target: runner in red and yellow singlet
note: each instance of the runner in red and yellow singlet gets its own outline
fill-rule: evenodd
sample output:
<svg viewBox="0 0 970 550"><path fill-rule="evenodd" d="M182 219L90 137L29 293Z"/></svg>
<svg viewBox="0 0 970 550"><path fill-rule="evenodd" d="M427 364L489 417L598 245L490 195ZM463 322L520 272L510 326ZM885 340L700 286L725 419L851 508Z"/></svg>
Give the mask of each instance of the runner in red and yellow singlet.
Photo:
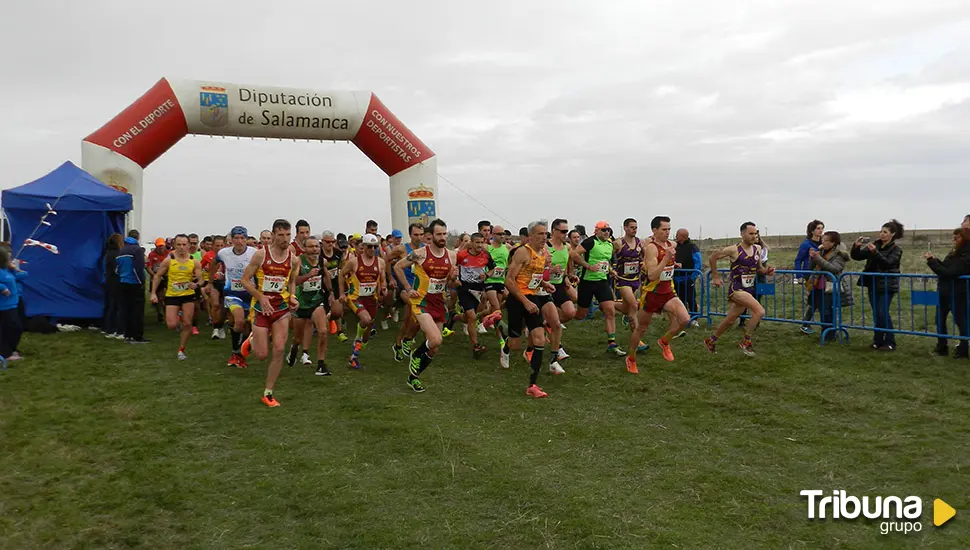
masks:
<svg viewBox="0 0 970 550"><path fill-rule="evenodd" d="M357 336L354 341L348 367L360 370L359 353L365 348L371 334L371 329L377 317L378 304L386 293L385 267L384 260L378 256L379 239L373 234L364 234L360 246L360 254L351 254L343 264L338 282L340 299L358 318Z"/></svg>
<svg viewBox="0 0 970 550"><path fill-rule="evenodd" d="M244 271L242 282L245 289L252 297L251 315L253 319L253 329L249 346L243 345L243 353L248 346L254 350L258 359L263 360L269 355L269 336L272 332L272 353L262 402L270 407L278 407L279 403L272 394L282 366L285 346L289 333L289 313L300 305L295 295L295 283L300 264L290 249L291 224L286 220L278 219L273 224L272 237L268 245L256 252Z"/></svg>
<svg viewBox="0 0 970 550"><path fill-rule="evenodd" d="M675 269L681 266L675 262L675 248L669 239L670 233L670 217L658 216L651 221L652 236L643 247L642 253L643 265L641 270L646 276L646 281L640 301L637 327L631 327L630 347L626 360L627 371L633 374L638 374L636 362L637 348L636 344L649 327L654 314L666 312L670 320L669 330L657 341L664 359L673 362L674 356L670 348L670 341L690 322L690 316L684 304L677 296L672 283Z"/></svg>
<svg viewBox="0 0 970 550"><path fill-rule="evenodd" d="M413 315L426 339L411 355L408 384L415 392L424 392L424 387L419 376L430 363L442 342L442 327L445 320L445 302L443 294L447 286L454 286L457 276L456 252L446 248L447 226L441 219L431 221L426 233L431 235L431 241L423 247L412 251L409 255L395 264L394 269L398 279L404 283L411 306ZM414 285L408 282L404 271L413 265Z"/></svg>

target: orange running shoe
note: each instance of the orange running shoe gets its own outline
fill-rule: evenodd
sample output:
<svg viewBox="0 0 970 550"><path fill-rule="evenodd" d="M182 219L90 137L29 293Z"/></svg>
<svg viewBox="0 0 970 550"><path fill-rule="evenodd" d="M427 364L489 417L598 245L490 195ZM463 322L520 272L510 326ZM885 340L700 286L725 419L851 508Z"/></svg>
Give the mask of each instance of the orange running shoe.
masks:
<svg viewBox="0 0 970 550"><path fill-rule="evenodd" d="M237 356L234 352L230 357L227 362L227 366L233 367L238 365L238 360Z"/></svg>
<svg viewBox="0 0 970 550"><path fill-rule="evenodd" d="M523 356L526 361L527 362L531 363L533 352L533 351L524 350L523 352Z"/></svg>
<svg viewBox="0 0 970 550"><path fill-rule="evenodd" d="M639 374L639 372L635 361L632 357L628 356L626 358L626 368L628 373L635 374Z"/></svg>
<svg viewBox="0 0 970 550"><path fill-rule="evenodd" d="M237 368L244 369L248 367L248 365L245 358L241 355L237 355L237 362L236 364Z"/></svg>
<svg viewBox="0 0 970 550"><path fill-rule="evenodd" d="M338 330L338 326L336 322L337 321L331 320L329 326L329 330L331 335L333 335L337 334Z"/></svg>
<svg viewBox="0 0 970 550"><path fill-rule="evenodd" d="M252 343L253 334L251 333L242 344L240 350L243 357L248 357L249 354L250 356Z"/></svg>
<svg viewBox="0 0 970 550"><path fill-rule="evenodd" d="M545 398L548 394L539 387L533 383L527 390L525 395L536 398Z"/></svg>
<svg viewBox="0 0 970 550"><path fill-rule="evenodd" d="M264 395L261 400L263 404L267 405L269 407L279 407L280 404L275 398L272 394Z"/></svg>
<svg viewBox="0 0 970 550"><path fill-rule="evenodd" d="M482 319L482 324L485 329L491 329L495 323L502 320L502 314L501 309L490 314Z"/></svg>
<svg viewBox="0 0 970 550"><path fill-rule="evenodd" d="M195 327L193 327L192 330L192 335L199 335L199 332L197 328Z"/></svg>
<svg viewBox="0 0 970 550"><path fill-rule="evenodd" d="M660 347L664 359L671 363L675 358L670 347L669 343L665 344L660 338L657 342Z"/></svg>

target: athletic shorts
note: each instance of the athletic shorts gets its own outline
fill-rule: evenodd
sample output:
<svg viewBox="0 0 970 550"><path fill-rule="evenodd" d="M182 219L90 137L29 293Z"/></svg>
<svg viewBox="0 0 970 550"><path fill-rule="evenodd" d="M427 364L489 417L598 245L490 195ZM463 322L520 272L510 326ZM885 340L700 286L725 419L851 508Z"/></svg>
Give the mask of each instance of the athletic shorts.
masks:
<svg viewBox="0 0 970 550"><path fill-rule="evenodd" d="M578 306L582 308L589 308L592 302L594 296L599 303L616 300L609 280L604 279L599 281L580 280L578 287Z"/></svg>
<svg viewBox="0 0 970 550"><path fill-rule="evenodd" d="M633 289L634 293L639 289L640 285L640 280L632 280L616 279L615 286L617 287L615 288L626 287Z"/></svg>
<svg viewBox="0 0 970 550"><path fill-rule="evenodd" d="M372 321L376 319L378 306L377 300L372 296L365 296L363 297L359 297L354 300L348 298L348 304L350 309L354 314L359 316L359 312L362 310L367 312L371 316Z"/></svg>
<svg viewBox="0 0 970 550"><path fill-rule="evenodd" d="M677 294L673 292L665 294L660 294L653 292L645 292L641 298L641 309L650 314L661 313L665 305L671 300L677 297Z"/></svg>
<svg viewBox="0 0 970 550"><path fill-rule="evenodd" d="M527 298L539 307L539 311L535 314L531 314L526 311L524 304L517 299L512 298L508 301L507 306L508 319L507 320L509 331L507 336L517 338L522 335L523 323L530 331L535 330L540 328L543 323L543 319L541 310L544 305L550 301L551 296L544 296L528 295Z"/></svg>
<svg viewBox="0 0 970 550"><path fill-rule="evenodd" d="M250 311L253 318L253 325L257 327L270 329L275 322L276 322L287 317L290 313L289 309L284 309L276 311L268 315L259 312L254 309Z"/></svg>
<svg viewBox="0 0 970 550"><path fill-rule="evenodd" d="M298 308L294 314L296 318L303 319L311 319L313 314L317 308L323 308L325 312L329 313L327 302L322 303L314 305L316 306L306 308L302 307Z"/></svg>
<svg viewBox="0 0 970 550"><path fill-rule="evenodd" d="M756 293L756 287L750 287L746 288L739 285L736 287L732 286L732 287L729 291L728 297L729 299L736 293L742 292L747 293L757 299L758 297Z"/></svg>
<svg viewBox="0 0 970 550"><path fill-rule="evenodd" d="M194 303L196 299L194 294L184 296L165 296L164 301L166 307L171 306L176 307L180 307L185 304L190 303Z"/></svg>
<svg viewBox="0 0 970 550"><path fill-rule="evenodd" d="M231 312L232 311L237 308L241 308L244 313L248 313L250 308L250 300L244 300L236 296L225 296L223 299L223 304L225 308Z"/></svg>
<svg viewBox="0 0 970 550"><path fill-rule="evenodd" d="M463 287L459 287L457 293L458 299L458 303L463 310L468 311L476 311L483 297L484 290L470 289Z"/></svg>
<svg viewBox="0 0 970 550"><path fill-rule="evenodd" d="M411 302L411 310L416 319L420 314L429 314L436 323L444 323L446 318L446 313L444 299L443 295L439 294L437 295L427 295L417 304Z"/></svg>
<svg viewBox="0 0 970 550"><path fill-rule="evenodd" d="M504 283L485 283L485 287L486 291L495 291L500 294L504 292L506 288Z"/></svg>
<svg viewBox="0 0 970 550"><path fill-rule="evenodd" d="M554 285L556 289L552 296L553 301L557 307L560 307L567 302L571 301L567 288L566 283L561 283L557 285Z"/></svg>

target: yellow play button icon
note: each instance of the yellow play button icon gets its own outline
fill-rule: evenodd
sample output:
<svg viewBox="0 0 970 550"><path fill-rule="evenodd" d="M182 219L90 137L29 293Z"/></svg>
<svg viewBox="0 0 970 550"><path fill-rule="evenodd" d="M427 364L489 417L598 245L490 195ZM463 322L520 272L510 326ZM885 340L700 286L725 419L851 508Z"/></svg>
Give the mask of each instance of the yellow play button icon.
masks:
<svg viewBox="0 0 970 550"><path fill-rule="evenodd" d="M944 524L955 516L956 510L952 507L940 499L938 498L934 500L933 515L933 519L934 525L938 527Z"/></svg>

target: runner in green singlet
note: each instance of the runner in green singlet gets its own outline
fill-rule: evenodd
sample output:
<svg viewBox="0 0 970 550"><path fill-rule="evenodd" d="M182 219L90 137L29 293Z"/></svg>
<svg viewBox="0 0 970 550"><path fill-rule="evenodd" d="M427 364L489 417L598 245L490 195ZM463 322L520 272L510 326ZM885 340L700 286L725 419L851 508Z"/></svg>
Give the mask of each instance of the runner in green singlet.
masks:
<svg viewBox="0 0 970 550"><path fill-rule="evenodd" d="M293 342L287 358L288 365L293 367L301 345L303 349L302 365L312 364L309 358L308 349L313 337L314 326L318 334L317 351L317 375L326 376L332 374L325 364L328 339L329 311L329 297L332 292L331 279L320 255L320 243L315 237L307 237L303 243L304 254L300 256L300 267L296 280L296 295L299 305L295 313Z"/></svg>
<svg viewBox="0 0 970 550"><path fill-rule="evenodd" d="M595 235L588 238L572 251L570 255L572 260L583 268L578 289L578 309L575 317L584 319L595 295L604 314L608 343L607 353L619 356L627 355L617 345L616 340L614 296L613 290L608 278L614 249L609 222L601 221L596 224Z"/></svg>
<svg viewBox="0 0 970 550"><path fill-rule="evenodd" d="M576 310L571 298L570 291L572 284L567 276L570 257L570 249L566 239L568 232L568 222L564 219L555 219L551 225L551 236L547 247L551 257L550 278L550 283L555 287L555 291L552 295L553 302L558 309L560 327L564 328L566 322L574 318ZM569 356L561 345L561 331L551 333L550 339L551 361L555 362L567 359ZM551 324L557 320L553 319L546 322ZM554 367L549 367L554 371Z"/></svg>
<svg viewBox="0 0 970 550"><path fill-rule="evenodd" d="M489 314L483 318L483 325L487 328L494 325L499 338L499 347L504 349L505 341L505 336L497 321L501 319L502 304L507 292L505 288L505 276L509 259L509 248L506 243L506 236L503 227L495 224L492 233L492 243L488 245L486 250L495 266L492 271L492 275L485 280L485 295L488 304Z"/></svg>

